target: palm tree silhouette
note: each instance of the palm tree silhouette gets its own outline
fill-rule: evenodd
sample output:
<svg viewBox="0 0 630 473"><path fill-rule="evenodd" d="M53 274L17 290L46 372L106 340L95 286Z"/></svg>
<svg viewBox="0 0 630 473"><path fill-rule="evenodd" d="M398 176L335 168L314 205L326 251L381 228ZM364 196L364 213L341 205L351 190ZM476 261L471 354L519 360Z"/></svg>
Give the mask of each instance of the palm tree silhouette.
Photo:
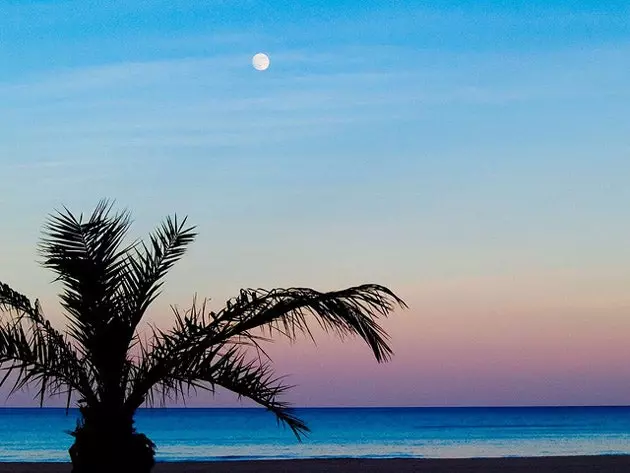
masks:
<svg viewBox="0 0 630 473"><path fill-rule="evenodd" d="M194 303L185 313L174 307L175 325L168 331L151 326L142 338L138 327L148 308L159 294L165 274L183 255L195 238L194 227L186 226L186 219L168 218L150 236L148 242L123 243L131 223L128 211L112 213L112 203L103 200L87 219L74 215L67 209L52 214L47 221L39 249L44 267L52 269L63 287L60 297L67 321L66 331L59 331L44 317L41 306L0 282L0 310L13 316L0 320L0 363L7 372L0 385L11 379L15 381L11 393L31 384L36 386L41 406L48 395L65 395L69 406L76 400L81 416L73 432L74 442L69 450L74 473L114 471L148 473L154 465L155 444L134 428L134 413L144 404L152 405L157 398L184 396L191 388L212 391L220 387L252 400L269 410L299 438L310 430L281 397L290 387L275 375L260 343L276 335L294 340L300 334L311 336L308 315L324 329L341 337L358 335L368 344L378 362L387 361L392 354L387 335L378 322L397 306L406 307L404 302L385 286L369 284L332 292L320 292L307 288L242 290L218 312L210 311L205 303Z"/></svg>

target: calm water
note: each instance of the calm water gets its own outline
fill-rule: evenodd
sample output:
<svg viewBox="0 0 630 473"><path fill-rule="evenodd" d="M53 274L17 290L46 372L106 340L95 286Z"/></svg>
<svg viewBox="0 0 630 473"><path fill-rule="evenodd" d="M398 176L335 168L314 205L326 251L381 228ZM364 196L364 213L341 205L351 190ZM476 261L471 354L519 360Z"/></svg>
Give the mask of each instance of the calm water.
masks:
<svg viewBox="0 0 630 473"><path fill-rule="evenodd" d="M314 433L301 444L296 441L289 430L278 427L272 415L260 409L153 409L140 411L137 420L138 428L149 435L158 445L157 459L162 461L324 457L349 456L358 457L473 457L602 454L630 454L630 407L556 407L552 408L369 408L297 409L298 413L307 420ZM72 410L67 417L63 409L0 409L0 461L68 461L67 450L73 439L63 431L74 428L77 412Z"/></svg>

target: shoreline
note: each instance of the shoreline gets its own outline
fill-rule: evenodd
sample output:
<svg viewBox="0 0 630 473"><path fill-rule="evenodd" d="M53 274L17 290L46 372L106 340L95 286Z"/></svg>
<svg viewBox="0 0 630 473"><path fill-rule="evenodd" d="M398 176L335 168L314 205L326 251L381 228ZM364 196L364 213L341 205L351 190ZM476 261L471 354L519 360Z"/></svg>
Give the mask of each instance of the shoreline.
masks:
<svg viewBox="0 0 630 473"><path fill-rule="evenodd" d="M153 472L160 473L315 473L323 472L332 473L489 473L509 472L524 473L582 473L596 472L619 473L630 471L630 455L601 455L597 456L523 457L480 458L460 459L410 459L406 458L372 459L349 458L327 459L255 460L241 460L198 462L157 462ZM0 473L69 473L71 469L70 463L32 463L0 462Z"/></svg>

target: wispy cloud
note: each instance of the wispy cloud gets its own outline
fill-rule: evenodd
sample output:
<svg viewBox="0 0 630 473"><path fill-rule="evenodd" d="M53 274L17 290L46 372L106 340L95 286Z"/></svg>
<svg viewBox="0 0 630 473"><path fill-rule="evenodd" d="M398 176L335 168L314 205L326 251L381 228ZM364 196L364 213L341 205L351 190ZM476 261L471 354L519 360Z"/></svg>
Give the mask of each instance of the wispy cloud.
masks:
<svg viewBox="0 0 630 473"><path fill-rule="evenodd" d="M27 170L39 168L39 169L46 168L59 168L72 167L83 163L79 161L60 161L54 160L52 161L43 161L17 162L11 163L7 166L10 168L17 169L23 169Z"/></svg>
<svg viewBox="0 0 630 473"><path fill-rule="evenodd" d="M305 57L297 53L273 56L282 69L283 60L292 64L295 70L256 76L249 63L250 57L244 54L215 58L189 58L177 60L114 64L59 72L37 80L0 87L0 97L6 98L8 112L3 119L21 125L18 131L47 141L54 137L71 135L75 144L83 140L92 140L99 135L108 139L122 139L129 143L191 143L215 145L268 141L322 133L345 124L382 119L381 107L386 103L384 93L392 98L395 94L386 92L396 82L396 75L392 73L336 70L309 78L299 64L332 64L332 58L326 55Z"/></svg>
<svg viewBox="0 0 630 473"><path fill-rule="evenodd" d="M423 52L414 56L405 48L364 51L351 47L333 52L323 51L314 54L304 50L283 50L272 55L272 69L264 73L253 72L247 52L214 57L191 57L167 60L116 63L55 71L20 82L0 84L0 98L6 107L0 121L7 136L17 136L27 148L67 150L67 146L84 149L90 145L114 147L207 146L247 146L341 133L345 129L429 116L429 110L456 105L489 105L556 100L628 93L625 86L623 58L630 48L579 50L532 55L476 54L453 54L448 57ZM3 145L6 150L11 148L10 137ZM399 62L394 69L387 66L392 61ZM50 162L65 162L56 158Z"/></svg>

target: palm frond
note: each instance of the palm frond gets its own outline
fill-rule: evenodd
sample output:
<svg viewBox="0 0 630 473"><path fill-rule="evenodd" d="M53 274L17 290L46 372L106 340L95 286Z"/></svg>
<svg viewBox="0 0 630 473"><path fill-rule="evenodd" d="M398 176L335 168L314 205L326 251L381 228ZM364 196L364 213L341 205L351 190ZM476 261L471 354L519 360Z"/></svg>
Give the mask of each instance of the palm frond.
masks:
<svg viewBox="0 0 630 473"><path fill-rule="evenodd" d="M146 394L149 402L155 400L155 391L164 398L176 398L190 394L191 390L206 390L214 393L217 386L233 392L240 398L247 398L264 407L275 415L279 422L289 427L299 440L310 431L306 424L294 414L288 403L279 398L293 386L283 384L283 378L275 376L269 362L263 362L260 358L248 359L246 347L238 344L217 346L200 354L193 350L178 353L176 358L170 358L170 362L161 366L160 372L156 372L156 381ZM128 402L133 402L134 397L130 397ZM135 404L128 407L134 408Z"/></svg>
<svg viewBox="0 0 630 473"><path fill-rule="evenodd" d="M298 288L263 290L242 290L238 296L228 301L225 308L213 316L213 321L203 330L213 343L235 336L250 334L253 329L261 329L271 334L278 334L293 340L300 334L311 334L307 316L312 315L320 327L341 337L358 336L368 344L378 362L387 361L393 353L388 343L388 336L378 322L380 318L386 317L397 306L405 308L406 304L385 286L367 284L338 291L328 292L321 292L308 288Z"/></svg>
<svg viewBox="0 0 630 473"><path fill-rule="evenodd" d="M129 326L134 331L146 310L159 294L163 282L163 278L172 267L184 254L189 244L193 242L196 235L193 227L186 227L187 218L179 221L175 215L173 218L169 217L164 222L150 237L150 241L148 245L143 242L139 245L135 246L126 260L127 270L121 286L122 295L121 300L125 303L124 312L128 318Z"/></svg>
<svg viewBox="0 0 630 473"><path fill-rule="evenodd" d="M392 354L385 331L378 323L379 318L385 317L397 306L406 307L405 303L387 288L377 285L363 285L343 290L324 293L305 288L275 289L270 291L258 290L243 290L238 297L228 301L225 308L217 313L207 310L205 303L198 307L194 302L191 309L183 314L175 308L176 325L171 331L154 330L151 346L144 350L142 360L131 386L127 403L137 408L157 385L165 392L183 394L184 388L191 386L196 387L199 378L211 383L211 378L202 367L221 354L245 347L261 350L260 342L267 339L253 333L256 328L270 335L279 334L293 340L301 333L311 334L307 316L312 315L323 329L341 336L359 335L370 347L378 362L387 361ZM246 366L241 358L239 366L243 375ZM224 376L225 385L229 384L229 378ZM259 366L267 366L258 358ZM267 381L265 385L274 384Z"/></svg>
<svg viewBox="0 0 630 473"><path fill-rule="evenodd" d="M112 204L105 200L100 202L88 220L84 222L82 214L77 218L68 209L50 216L44 231L44 236L40 244L40 252L44 259L43 266L52 269L57 275L57 279L63 284L64 290L60 297L70 323L70 334L90 352L94 349L98 332L117 314L113 301L125 274L125 261L123 257L127 250L121 247L122 241L129 229L130 219L128 211L110 216Z"/></svg>
<svg viewBox="0 0 630 473"><path fill-rule="evenodd" d="M18 313L27 313L34 314L36 311L35 306L27 297L16 291L6 284L1 282L0 283L0 310L7 312L11 311L15 311Z"/></svg>
<svg viewBox="0 0 630 473"><path fill-rule="evenodd" d="M12 393L33 382L39 386L37 394L41 405L47 392L51 395L66 394L68 406L73 390L84 399L93 401L95 397L92 387L92 383L85 369L85 365L71 345L66 341L61 333L52 327L49 321L44 318L38 303L33 304L27 297L15 291L4 283L0 283L0 310L13 316L8 320L0 320L0 364L7 373L0 381L0 385L4 384L12 373L16 375Z"/></svg>
<svg viewBox="0 0 630 473"><path fill-rule="evenodd" d="M248 398L272 412L279 422L289 427L299 440L310 431L304 421L295 416L289 404L279 399L285 392L294 386L283 384L283 378L275 376L269 364L262 363L258 360L248 360L244 352L238 348L233 348L223 355L204 359L189 375L196 374L195 379L208 383L211 387L218 386L237 394L239 398Z"/></svg>

